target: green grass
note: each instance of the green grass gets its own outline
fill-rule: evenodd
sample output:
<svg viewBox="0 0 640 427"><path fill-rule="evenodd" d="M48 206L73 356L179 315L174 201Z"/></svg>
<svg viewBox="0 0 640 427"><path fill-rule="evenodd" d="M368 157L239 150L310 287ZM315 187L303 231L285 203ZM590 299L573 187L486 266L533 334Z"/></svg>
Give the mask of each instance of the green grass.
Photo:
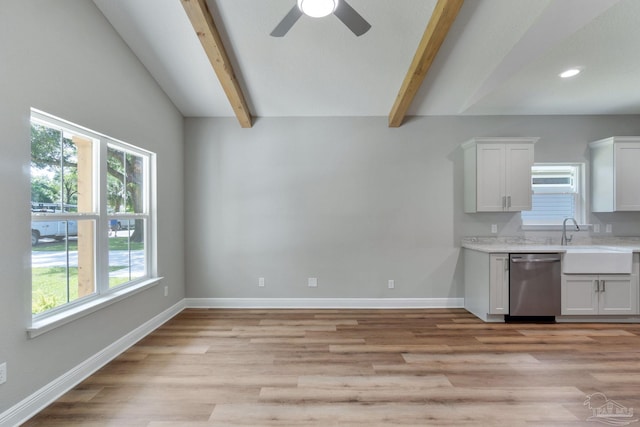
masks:
<svg viewBox="0 0 640 427"><path fill-rule="evenodd" d="M37 245L32 247L32 251L41 252L66 251L66 241L54 241L52 242L41 242ZM128 241L128 237L109 237L109 250L127 250L129 249L127 245ZM144 243L131 242L131 250L139 250L144 249ZM68 241L70 251L77 251L77 239L72 239Z"/></svg>
<svg viewBox="0 0 640 427"><path fill-rule="evenodd" d="M129 248L127 245L128 241L128 237L109 237L109 250L128 250ZM144 249L144 244L141 242L130 242L130 250L140 250Z"/></svg>
<svg viewBox="0 0 640 427"><path fill-rule="evenodd" d="M49 267L45 268L32 268L32 313L37 314L47 310L61 305L78 298L77 273L78 268L69 268L69 294L67 299L67 290L66 286L67 280L67 270L63 267Z"/></svg>
<svg viewBox="0 0 640 427"><path fill-rule="evenodd" d="M78 299L78 270L76 266L68 269L69 289L67 292L67 269L63 267L37 267L32 269L32 311L35 315ZM77 251L78 245L77 239L73 238L68 241L61 241L41 242L36 246L32 247L32 252L64 252L67 248L67 242L69 251ZM129 247L129 236L117 237L109 237L109 250L144 250L144 244L131 242ZM127 277L109 277L109 288L113 288L129 281ZM127 266L110 266L110 271L119 270Z"/></svg>
<svg viewBox="0 0 640 427"><path fill-rule="evenodd" d="M78 299L78 271L77 267L70 267L68 272L69 276L69 294L67 298L67 269L64 267L48 267L44 268L32 268L32 313L37 314ZM109 280L109 287L112 288L129 281L126 277L111 277ZM127 267L120 267L112 266L109 271L115 271Z"/></svg>

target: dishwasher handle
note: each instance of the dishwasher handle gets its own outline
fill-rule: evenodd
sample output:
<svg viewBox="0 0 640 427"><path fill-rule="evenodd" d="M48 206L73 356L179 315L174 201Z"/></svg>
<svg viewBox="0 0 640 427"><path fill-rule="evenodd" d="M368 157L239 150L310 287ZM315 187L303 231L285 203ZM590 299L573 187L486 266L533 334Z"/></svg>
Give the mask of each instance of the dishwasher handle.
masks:
<svg viewBox="0 0 640 427"><path fill-rule="evenodd" d="M560 262L560 257L554 258L526 258L512 257L510 262L517 263L547 263Z"/></svg>

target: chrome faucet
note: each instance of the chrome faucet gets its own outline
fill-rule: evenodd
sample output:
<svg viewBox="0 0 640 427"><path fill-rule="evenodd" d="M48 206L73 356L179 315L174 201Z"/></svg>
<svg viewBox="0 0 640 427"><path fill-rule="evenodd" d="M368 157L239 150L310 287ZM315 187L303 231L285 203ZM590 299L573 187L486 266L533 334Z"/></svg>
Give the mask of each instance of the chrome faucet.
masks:
<svg viewBox="0 0 640 427"><path fill-rule="evenodd" d="M563 228L561 241L561 245L567 245L572 241L573 235L569 236L567 236L566 229L566 225L567 221L572 221L575 226L576 230L576 231L580 231L580 229L575 219L573 218L565 218L563 222Z"/></svg>

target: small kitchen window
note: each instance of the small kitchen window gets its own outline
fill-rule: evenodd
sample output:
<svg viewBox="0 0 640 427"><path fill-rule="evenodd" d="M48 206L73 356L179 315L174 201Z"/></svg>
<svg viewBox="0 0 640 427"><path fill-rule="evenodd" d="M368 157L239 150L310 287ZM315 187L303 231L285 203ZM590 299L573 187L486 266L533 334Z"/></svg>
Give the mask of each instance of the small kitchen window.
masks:
<svg viewBox="0 0 640 427"><path fill-rule="evenodd" d="M524 229L553 229L562 225L564 218L575 218L578 223L585 224L584 171L584 164L578 163L567 163L565 164L535 164L532 168L532 210L521 212L522 225Z"/></svg>

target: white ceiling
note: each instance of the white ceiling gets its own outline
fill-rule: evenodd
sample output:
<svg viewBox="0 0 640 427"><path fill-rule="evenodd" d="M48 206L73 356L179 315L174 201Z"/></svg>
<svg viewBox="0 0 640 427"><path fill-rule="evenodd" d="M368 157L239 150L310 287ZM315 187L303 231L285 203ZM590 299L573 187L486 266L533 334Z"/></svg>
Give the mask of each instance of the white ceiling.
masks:
<svg viewBox="0 0 640 427"><path fill-rule="evenodd" d="M640 114L640 0L466 0L409 111L408 115ZM296 0L207 0L254 117L294 116L385 116L389 113L437 0L347 0L373 27L366 34L357 38L334 16L318 19L303 16L284 38L273 38L268 35L294 4ZM93 0L182 113L186 117L226 117L234 114L179 0ZM579 67L584 71L574 78L560 79L557 74L569 67Z"/></svg>

